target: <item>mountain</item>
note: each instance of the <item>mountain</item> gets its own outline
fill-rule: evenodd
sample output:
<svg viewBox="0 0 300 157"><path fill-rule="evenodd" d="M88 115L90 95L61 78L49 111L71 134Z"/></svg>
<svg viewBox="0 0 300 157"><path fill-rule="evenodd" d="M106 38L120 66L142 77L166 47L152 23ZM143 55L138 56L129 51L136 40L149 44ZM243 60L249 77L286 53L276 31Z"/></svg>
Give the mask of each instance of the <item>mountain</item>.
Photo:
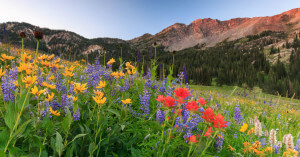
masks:
<svg viewBox="0 0 300 157"><path fill-rule="evenodd" d="M273 16L260 17L248 18L237 18L225 21L221 21L216 19L207 18L203 19L198 19L187 25L180 23L176 23L168 27L155 35L145 34L141 36L128 41L133 45L138 48L142 48L146 45L156 42L165 47L169 51L177 50L176 51L184 49L198 45L204 45L207 47L211 47L216 45L216 44L225 40L231 41L237 39L250 35L259 34L264 31L281 31L290 32L299 31L300 25L300 8L298 8Z"/></svg>
<svg viewBox="0 0 300 157"><path fill-rule="evenodd" d="M26 23L10 22L0 24L0 28L1 28L5 25L6 30L7 34L6 37L8 42L15 45L21 45L21 41L18 35L21 32L25 32L28 37L25 41L25 46L28 48L36 48L36 42L34 38L33 33L35 30L39 30L43 32L45 37L41 40L40 45L40 50L47 52L49 52L67 57L73 56L71 58L77 59L84 58L88 55L91 60L97 57L103 56L104 49L105 47L107 51L107 57L118 57L120 52L120 44L122 44L123 50L125 52L130 52L132 51L129 44L125 41L120 39L112 38L102 38L88 39L77 34L76 33L64 30L53 30L46 28L42 28ZM4 33L1 29L0 34L0 40L4 40Z"/></svg>
<svg viewBox="0 0 300 157"><path fill-rule="evenodd" d="M225 41L231 41L251 35L259 34L265 31L284 32L290 34L299 33L300 27L300 7L274 16L247 18L236 18L225 21L207 18L203 19L197 19L188 25L180 23L176 23L166 28L157 34L153 35L147 33L139 37L126 41L121 39L111 38L104 38L88 39L70 31L60 30L53 30L46 28L41 28L27 23L9 22L0 24L0 29L5 25L7 30L9 41L13 44L21 44L17 34L24 30L29 37L25 44L33 49L36 43L33 34L33 30L40 30L44 32L44 39L40 46L42 50L69 56L70 55L79 58L88 55L93 58L96 56L102 56L104 47L108 50L108 56L114 57L118 57L120 53L120 44L123 44L123 51L125 55L133 57L138 49L147 53L153 43L156 42L160 45L160 48L166 51L181 50L196 46L201 48L212 47L221 42ZM3 39L3 31L0 31L0 40Z"/></svg>

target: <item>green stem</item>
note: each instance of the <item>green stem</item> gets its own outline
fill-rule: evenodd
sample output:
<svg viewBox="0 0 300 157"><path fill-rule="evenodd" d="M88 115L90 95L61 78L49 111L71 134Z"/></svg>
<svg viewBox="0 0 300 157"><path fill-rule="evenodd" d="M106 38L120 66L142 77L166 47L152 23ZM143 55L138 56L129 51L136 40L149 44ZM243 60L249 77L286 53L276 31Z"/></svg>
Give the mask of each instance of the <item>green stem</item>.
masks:
<svg viewBox="0 0 300 157"><path fill-rule="evenodd" d="M168 143L170 139L172 131L173 131L173 128L175 120L176 119L174 115L171 127L172 128L169 132L168 138L165 144L164 145L162 153L162 157L163 156L165 149L165 147Z"/></svg>
<svg viewBox="0 0 300 157"><path fill-rule="evenodd" d="M24 38L22 38L22 55L24 52Z"/></svg>
<svg viewBox="0 0 300 157"><path fill-rule="evenodd" d="M43 146L45 143L45 142L47 135L47 128L46 131L45 136L43 142ZM41 156L42 148L40 147L39 157Z"/></svg>
<svg viewBox="0 0 300 157"><path fill-rule="evenodd" d="M200 156L203 156L207 149L210 145L214 138L215 139L215 137L219 131L216 131L212 139L212 140L210 140L208 144L206 144L206 146L202 152ZM207 142L206 143L207 143Z"/></svg>
<svg viewBox="0 0 300 157"><path fill-rule="evenodd" d="M10 133L9 139L5 147L4 152L5 153L12 139L11 137L15 129L17 128L19 120L22 114L23 109L28 96L29 90L28 90L26 94L26 96L21 109L20 113L18 113L18 117L17 118L14 126Z"/></svg>
<svg viewBox="0 0 300 157"><path fill-rule="evenodd" d="M156 60L156 45L155 47L155 62Z"/></svg>
<svg viewBox="0 0 300 157"><path fill-rule="evenodd" d="M37 57L39 46L39 40L37 40L37 44L35 56L35 61L33 62L36 63ZM34 64L34 65L35 65L36 64Z"/></svg>
<svg viewBox="0 0 300 157"><path fill-rule="evenodd" d="M163 65L163 76L162 81L165 77L164 68L164 63Z"/></svg>
<svg viewBox="0 0 300 157"><path fill-rule="evenodd" d="M166 121L165 119L164 124L161 136L161 142L163 142L164 129L166 125ZM169 110L167 110L166 115L166 119L168 116ZM159 151L157 151L157 156L159 156L158 153L159 155Z"/></svg>
<svg viewBox="0 0 300 157"><path fill-rule="evenodd" d="M172 70L173 72L174 63L174 59L175 61L174 57L175 55L173 53L173 59Z"/></svg>
<svg viewBox="0 0 300 157"><path fill-rule="evenodd" d="M192 149L193 144L191 143L188 153L188 156L187 157L191 156L190 155L190 153Z"/></svg>
<svg viewBox="0 0 300 157"><path fill-rule="evenodd" d="M105 52L107 51L104 51L104 68L105 66Z"/></svg>

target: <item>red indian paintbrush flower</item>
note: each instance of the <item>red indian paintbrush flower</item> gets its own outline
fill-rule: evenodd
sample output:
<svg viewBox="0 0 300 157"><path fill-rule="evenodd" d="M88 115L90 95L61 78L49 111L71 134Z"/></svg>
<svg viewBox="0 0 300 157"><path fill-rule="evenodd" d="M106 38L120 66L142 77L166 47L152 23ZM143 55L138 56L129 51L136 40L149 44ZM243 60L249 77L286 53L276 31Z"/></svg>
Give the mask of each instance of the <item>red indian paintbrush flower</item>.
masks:
<svg viewBox="0 0 300 157"><path fill-rule="evenodd" d="M164 99L164 106L167 107L175 107L173 106L177 103L175 103L175 99L170 96L166 97Z"/></svg>
<svg viewBox="0 0 300 157"><path fill-rule="evenodd" d="M162 103L164 100L164 96L162 95L158 95L158 98L154 99L157 101Z"/></svg>
<svg viewBox="0 0 300 157"><path fill-rule="evenodd" d="M183 109L178 109L176 110L175 111L175 115L180 116L181 116L181 113Z"/></svg>
<svg viewBox="0 0 300 157"><path fill-rule="evenodd" d="M204 98L200 97L198 100L199 104L201 104L203 106L207 103Z"/></svg>
<svg viewBox="0 0 300 157"><path fill-rule="evenodd" d="M189 104L185 107L189 110L187 111L199 111L197 110L201 107L198 106L196 101L191 101L186 103Z"/></svg>
<svg viewBox="0 0 300 157"><path fill-rule="evenodd" d="M188 143L190 143L193 142L191 143L199 142L196 137L197 136L193 135L189 137L186 138L191 142Z"/></svg>
<svg viewBox="0 0 300 157"><path fill-rule="evenodd" d="M209 129L208 127L204 136L210 137L211 135L211 133L215 132L211 130L212 128L213 127L209 127Z"/></svg>
<svg viewBox="0 0 300 157"><path fill-rule="evenodd" d="M209 106L208 109L207 107L203 113L203 114L202 118L206 120L208 122L212 122L212 121L214 118L214 112L213 114L214 109L213 111Z"/></svg>
<svg viewBox="0 0 300 157"><path fill-rule="evenodd" d="M214 116L213 123L214 121L214 127L216 128L220 128L227 127L226 123L227 125L227 121L224 121L224 117L220 114L216 115L218 116Z"/></svg>
<svg viewBox="0 0 300 157"><path fill-rule="evenodd" d="M188 96L189 96L189 90L185 88L178 88L174 91L175 93L175 95L179 98L183 100L184 99Z"/></svg>

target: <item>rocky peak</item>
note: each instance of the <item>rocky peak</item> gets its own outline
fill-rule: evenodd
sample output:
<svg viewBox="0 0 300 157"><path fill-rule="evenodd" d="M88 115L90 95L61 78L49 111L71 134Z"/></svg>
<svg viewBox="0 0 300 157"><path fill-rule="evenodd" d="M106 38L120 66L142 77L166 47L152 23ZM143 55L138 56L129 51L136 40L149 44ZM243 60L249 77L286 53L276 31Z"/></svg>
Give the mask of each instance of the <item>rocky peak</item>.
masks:
<svg viewBox="0 0 300 157"><path fill-rule="evenodd" d="M152 36L146 37L147 43L152 43L157 41L169 51L185 49L186 48L192 47L198 44L204 44L207 46L213 46L218 43L226 39L233 40L244 37L244 36L258 34L264 31L292 31L300 28L300 9L298 8L276 15L271 16L248 18L236 18L224 21L221 21L217 19L206 18L202 19L198 19L192 22L188 25L177 23L170 26L158 33ZM138 45L144 41L142 40L135 40L135 45ZM146 38L138 38L140 39L144 39Z"/></svg>

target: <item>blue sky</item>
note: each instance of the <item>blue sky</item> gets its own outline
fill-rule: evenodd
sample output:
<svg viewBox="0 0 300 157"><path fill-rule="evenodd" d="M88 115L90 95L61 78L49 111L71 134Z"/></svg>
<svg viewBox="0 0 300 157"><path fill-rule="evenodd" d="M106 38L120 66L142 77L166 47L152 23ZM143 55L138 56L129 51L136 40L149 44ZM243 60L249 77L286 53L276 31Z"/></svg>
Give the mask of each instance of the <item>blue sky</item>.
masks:
<svg viewBox="0 0 300 157"><path fill-rule="evenodd" d="M75 32L87 38L106 37L110 37L119 38L127 40L147 33L154 34L175 23L183 23L188 24L197 19L202 18L210 18L222 20L227 20L232 18L241 17L270 16L295 8L300 8L300 0L46 0L0 0L0 22L14 21L21 22L26 22L43 27L54 29L63 29Z"/></svg>

